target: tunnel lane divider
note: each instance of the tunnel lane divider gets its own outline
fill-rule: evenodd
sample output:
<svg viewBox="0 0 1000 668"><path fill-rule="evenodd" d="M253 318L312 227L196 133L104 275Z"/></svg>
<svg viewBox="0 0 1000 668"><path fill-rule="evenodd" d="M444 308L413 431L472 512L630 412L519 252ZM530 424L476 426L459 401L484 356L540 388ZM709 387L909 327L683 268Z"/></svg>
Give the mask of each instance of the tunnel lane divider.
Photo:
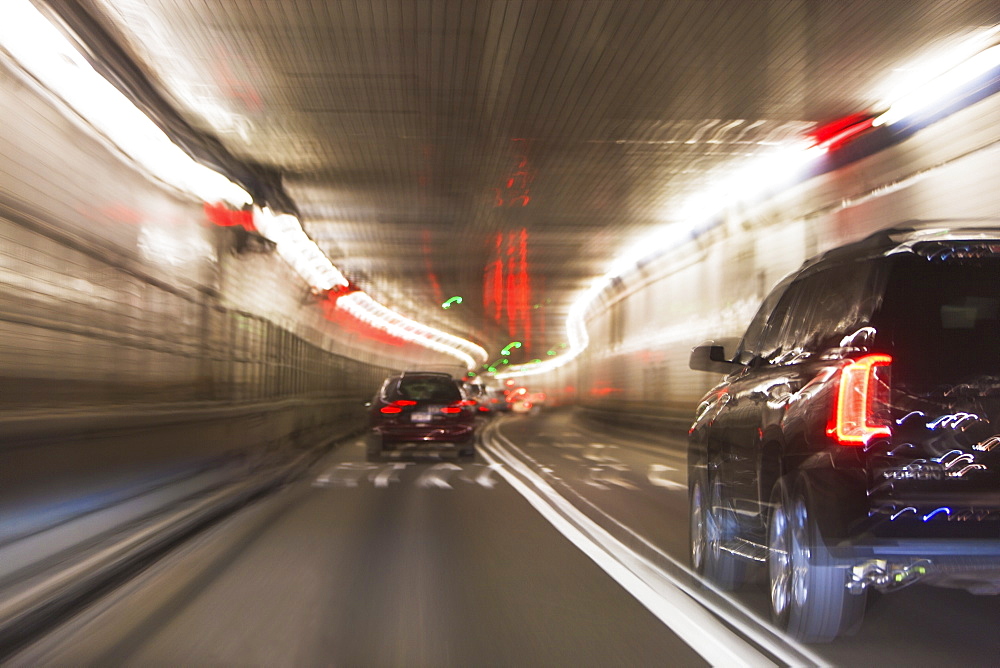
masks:
<svg viewBox="0 0 1000 668"><path fill-rule="evenodd" d="M669 569L630 547L571 502L550 483L551 476L500 432L503 421L496 421L484 430L481 441L481 452L485 460L520 494L551 524L692 648L713 665L737 666L792 665L823 665L827 662L803 646L785 637L755 615L721 593L701 583L694 574L671 557L581 497L583 501L613 523L616 531L624 530L656 553L656 559L667 562ZM677 570L685 575L680 577L669 570Z"/></svg>

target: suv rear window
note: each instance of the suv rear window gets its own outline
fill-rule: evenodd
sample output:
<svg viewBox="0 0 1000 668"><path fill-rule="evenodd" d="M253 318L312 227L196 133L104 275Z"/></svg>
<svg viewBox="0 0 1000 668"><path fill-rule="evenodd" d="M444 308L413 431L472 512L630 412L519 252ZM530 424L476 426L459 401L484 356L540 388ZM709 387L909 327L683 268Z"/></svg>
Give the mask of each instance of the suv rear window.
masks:
<svg viewBox="0 0 1000 668"><path fill-rule="evenodd" d="M905 255L895 262L888 279L881 308L875 320L879 341L893 353L893 379L918 388L967 382L984 375L1000 376L1000 256L970 258L928 259L915 255Z"/></svg>
<svg viewBox="0 0 1000 668"><path fill-rule="evenodd" d="M423 376L416 375L401 377L395 382L389 384L386 391L386 397L389 401L408 400L422 402L445 403L453 403L461 400L462 396L459 389L450 377L440 376Z"/></svg>

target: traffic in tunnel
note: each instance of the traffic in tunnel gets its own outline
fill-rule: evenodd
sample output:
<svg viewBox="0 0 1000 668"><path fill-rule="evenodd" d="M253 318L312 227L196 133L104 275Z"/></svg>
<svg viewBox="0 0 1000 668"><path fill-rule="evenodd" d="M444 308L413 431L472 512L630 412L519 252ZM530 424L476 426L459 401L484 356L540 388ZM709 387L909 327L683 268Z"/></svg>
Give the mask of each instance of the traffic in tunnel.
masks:
<svg viewBox="0 0 1000 668"><path fill-rule="evenodd" d="M1000 6L993 0L652 0L629 2L582 0L5 0L0 15L0 665L26 665L993 665L1000 643L989 629L1000 617L1000 159Z"/></svg>

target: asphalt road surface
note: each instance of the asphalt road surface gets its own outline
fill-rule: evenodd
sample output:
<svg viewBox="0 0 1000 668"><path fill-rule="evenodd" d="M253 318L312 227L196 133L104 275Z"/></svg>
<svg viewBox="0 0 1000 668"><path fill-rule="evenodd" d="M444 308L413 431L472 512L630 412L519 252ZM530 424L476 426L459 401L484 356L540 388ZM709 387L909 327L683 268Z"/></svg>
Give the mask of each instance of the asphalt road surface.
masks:
<svg viewBox="0 0 1000 668"><path fill-rule="evenodd" d="M925 666L997 664L1000 639L992 630L1000 618L998 599L918 586L875 600L860 635L809 648L785 642L766 623L766 591L753 585L729 600L699 584L685 570L687 547L687 502L683 442L594 428L569 411L502 417L485 427L476 462L425 460L366 464L360 440L339 446L299 482L244 509L191 540L11 659L9 665L496 666L678 666L749 663Z"/></svg>

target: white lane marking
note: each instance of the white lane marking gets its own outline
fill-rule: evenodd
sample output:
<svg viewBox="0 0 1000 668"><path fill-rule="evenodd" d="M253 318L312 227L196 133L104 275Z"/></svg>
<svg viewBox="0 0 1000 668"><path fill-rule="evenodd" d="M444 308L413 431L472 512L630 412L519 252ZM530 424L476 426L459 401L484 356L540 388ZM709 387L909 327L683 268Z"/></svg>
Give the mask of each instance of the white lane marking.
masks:
<svg viewBox="0 0 1000 668"><path fill-rule="evenodd" d="M399 472L412 465L412 463L393 463L383 467L379 470L374 472L369 475L369 480L373 483L376 488L384 488L388 487L390 483L399 482Z"/></svg>
<svg viewBox="0 0 1000 668"><path fill-rule="evenodd" d="M416 483L419 488L428 488L453 489L446 479L455 471L462 471L461 467L449 462L434 465L418 478Z"/></svg>
<svg viewBox="0 0 1000 668"><path fill-rule="evenodd" d="M590 443L582 453L582 457L595 463L602 464L620 464L621 460L609 454L610 449L618 449L618 446L601 444L602 443Z"/></svg>
<svg viewBox="0 0 1000 668"><path fill-rule="evenodd" d="M663 475L668 472L676 472L678 468L660 464L650 464L647 474L647 479L649 483L655 486L679 490L687 490L687 485L668 479Z"/></svg>
<svg viewBox="0 0 1000 668"><path fill-rule="evenodd" d="M724 625L719 618L728 618L726 612L695 589L653 564L620 541L584 514L532 470L493 439L484 438L481 452L488 461L496 462L491 452L507 464L499 473L547 520L712 665L774 665L771 661ZM788 665L803 664L828 665L823 659L804 646L784 637L779 641L740 619L728 619L733 626ZM674 566L690 573L688 569L644 538L591 504L604 516L655 551ZM728 602L764 628L765 623L743 605L733 601ZM538 494L513 474L511 468L530 481ZM517 449L497 428L490 433Z"/></svg>
<svg viewBox="0 0 1000 668"><path fill-rule="evenodd" d="M496 485L497 481L492 478L492 472L501 466L499 464L483 465L477 464L472 468L479 469L478 473L474 475L469 471L465 471L460 475L460 479L473 484L477 484L491 490Z"/></svg>
<svg viewBox="0 0 1000 668"><path fill-rule="evenodd" d="M570 441L556 440L551 443L552 446L557 448L564 449L571 449L578 450L583 449L586 447L579 443Z"/></svg>
<svg viewBox="0 0 1000 668"><path fill-rule="evenodd" d="M606 485L612 485L631 490L638 490L637 486L622 477L622 473L628 470L628 467L620 464L593 466L588 469L589 475L585 483L594 487L606 490L611 488Z"/></svg>
<svg viewBox="0 0 1000 668"><path fill-rule="evenodd" d="M377 469L379 465L364 463L347 462L338 464L328 471L318 476L311 485L317 487L341 486L348 487L357 487L360 478L370 471Z"/></svg>

